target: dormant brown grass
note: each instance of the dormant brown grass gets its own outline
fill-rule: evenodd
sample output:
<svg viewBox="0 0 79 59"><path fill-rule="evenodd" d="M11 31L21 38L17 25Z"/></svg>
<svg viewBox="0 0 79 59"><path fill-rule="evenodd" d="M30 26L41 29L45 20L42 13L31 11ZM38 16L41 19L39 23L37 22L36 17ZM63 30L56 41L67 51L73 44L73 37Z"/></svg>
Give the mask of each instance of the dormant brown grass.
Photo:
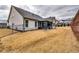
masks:
<svg viewBox="0 0 79 59"><path fill-rule="evenodd" d="M76 39L76 38L73 33L70 27L59 27L55 29L42 30L44 29L40 30L38 30L23 32L18 32L10 35L7 34L10 34L11 32L11 30L9 29L0 29L0 37L3 36L4 36L6 37L4 37L0 39L2 44L1 44L3 49L2 52L79 52L79 43ZM4 35L8 35L8 36L6 36Z"/></svg>

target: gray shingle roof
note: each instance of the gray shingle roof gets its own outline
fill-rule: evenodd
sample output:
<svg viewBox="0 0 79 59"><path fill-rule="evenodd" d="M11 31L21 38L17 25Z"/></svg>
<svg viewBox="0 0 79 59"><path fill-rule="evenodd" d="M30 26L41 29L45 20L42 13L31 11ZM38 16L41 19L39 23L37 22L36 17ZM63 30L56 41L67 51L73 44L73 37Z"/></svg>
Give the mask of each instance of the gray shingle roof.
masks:
<svg viewBox="0 0 79 59"><path fill-rule="evenodd" d="M30 12L17 7L13 6L24 18L28 18L33 19L39 21L43 20L42 19L42 17L40 17L40 16Z"/></svg>

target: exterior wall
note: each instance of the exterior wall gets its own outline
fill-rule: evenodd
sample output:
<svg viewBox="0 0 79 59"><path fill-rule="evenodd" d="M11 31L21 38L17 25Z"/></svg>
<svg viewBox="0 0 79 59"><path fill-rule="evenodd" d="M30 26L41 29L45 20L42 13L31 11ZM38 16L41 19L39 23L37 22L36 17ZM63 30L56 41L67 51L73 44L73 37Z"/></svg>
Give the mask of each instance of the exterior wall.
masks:
<svg viewBox="0 0 79 59"><path fill-rule="evenodd" d="M74 21L73 20L71 26L74 32L79 33L79 13L75 18Z"/></svg>
<svg viewBox="0 0 79 59"><path fill-rule="evenodd" d="M12 8L9 20L8 26L13 29L22 30L23 30L23 18L17 11L13 6ZM13 24L13 25L12 26L12 24Z"/></svg>
<svg viewBox="0 0 79 59"><path fill-rule="evenodd" d="M56 26L58 22L57 23L56 19L53 19L52 24L52 28L56 28Z"/></svg>
<svg viewBox="0 0 79 59"><path fill-rule="evenodd" d="M71 27L74 34L77 40L79 41L79 11L78 11L71 24Z"/></svg>
<svg viewBox="0 0 79 59"><path fill-rule="evenodd" d="M52 23L52 28L56 28L56 24L54 23Z"/></svg>
<svg viewBox="0 0 79 59"><path fill-rule="evenodd" d="M29 30L38 29L38 21L37 23L37 27L35 27L35 21L27 19L24 20L28 20L28 27L24 26L25 28L25 30ZM25 23L24 22L24 24L25 24Z"/></svg>
<svg viewBox="0 0 79 59"><path fill-rule="evenodd" d="M74 24L72 25L79 26L79 16L78 14L75 18L75 21L73 22Z"/></svg>

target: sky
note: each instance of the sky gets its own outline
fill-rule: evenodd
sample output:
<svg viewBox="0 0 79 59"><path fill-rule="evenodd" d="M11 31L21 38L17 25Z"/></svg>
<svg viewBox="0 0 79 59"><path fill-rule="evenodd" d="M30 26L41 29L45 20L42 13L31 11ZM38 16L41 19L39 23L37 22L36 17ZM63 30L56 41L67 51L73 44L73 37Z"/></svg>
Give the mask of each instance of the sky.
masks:
<svg viewBox="0 0 79 59"><path fill-rule="evenodd" d="M52 16L50 17L56 17L58 20L63 19L70 18L74 17L77 12L79 8L79 5L15 5L13 6L19 7L25 10L29 11L38 15L39 15L44 18ZM8 16L10 11L11 5L0 5L0 20L7 20Z"/></svg>

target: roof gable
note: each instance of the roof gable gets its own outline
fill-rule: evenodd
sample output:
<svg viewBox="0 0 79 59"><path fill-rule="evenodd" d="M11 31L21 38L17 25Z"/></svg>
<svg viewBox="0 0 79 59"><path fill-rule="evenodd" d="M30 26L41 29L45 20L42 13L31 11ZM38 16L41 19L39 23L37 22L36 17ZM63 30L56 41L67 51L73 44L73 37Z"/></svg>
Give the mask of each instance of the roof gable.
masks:
<svg viewBox="0 0 79 59"><path fill-rule="evenodd" d="M72 22L76 21L77 19L76 18L79 14L79 10L78 10Z"/></svg>
<svg viewBox="0 0 79 59"><path fill-rule="evenodd" d="M79 9L76 14L71 23L71 26L73 30L73 26L77 26L78 25L79 27Z"/></svg>

